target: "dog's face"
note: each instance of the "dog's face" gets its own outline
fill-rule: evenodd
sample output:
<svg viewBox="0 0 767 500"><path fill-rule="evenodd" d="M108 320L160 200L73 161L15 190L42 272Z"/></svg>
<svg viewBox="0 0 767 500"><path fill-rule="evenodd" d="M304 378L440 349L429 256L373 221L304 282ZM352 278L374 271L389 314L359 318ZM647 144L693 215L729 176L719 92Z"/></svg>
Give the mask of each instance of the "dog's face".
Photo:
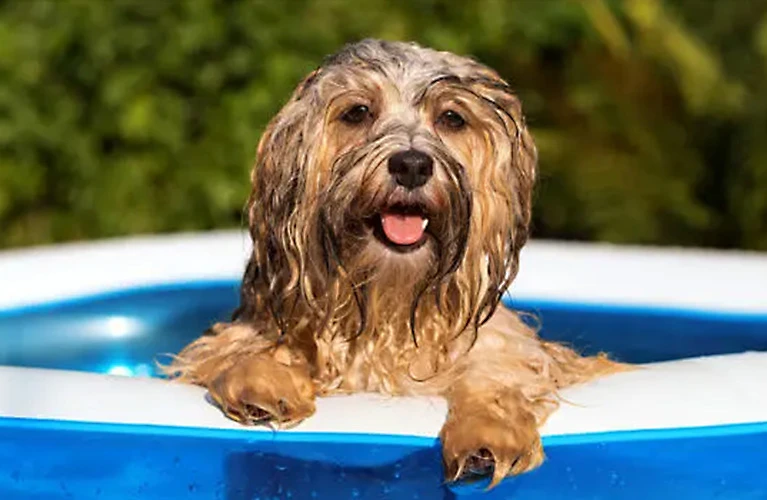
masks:
<svg viewBox="0 0 767 500"><path fill-rule="evenodd" d="M405 296L422 295L425 291L470 294L465 313L474 317L484 309L493 309L516 272L518 254L527 237L536 160L535 149L526 130L519 102L496 73L473 60L408 44L368 40L344 48L303 81L285 107L270 124L259 146L249 213L254 244L253 279L260 279L270 292L288 298L294 288L296 299L312 303L328 293L340 277L346 280L359 304L359 293L371 282L397 288Z"/></svg>

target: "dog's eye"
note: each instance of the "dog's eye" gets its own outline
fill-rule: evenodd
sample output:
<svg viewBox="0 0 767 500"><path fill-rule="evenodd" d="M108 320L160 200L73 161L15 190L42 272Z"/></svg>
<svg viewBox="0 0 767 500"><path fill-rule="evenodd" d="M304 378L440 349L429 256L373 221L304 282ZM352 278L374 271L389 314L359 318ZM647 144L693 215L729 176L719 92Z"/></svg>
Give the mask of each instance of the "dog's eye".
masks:
<svg viewBox="0 0 767 500"><path fill-rule="evenodd" d="M451 129L456 130L462 129L466 124L465 120L461 115L456 112L452 110L447 110L439 117L438 122Z"/></svg>
<svg viewBox="0 0 767 500"><path fill-rule="evenodd" d="M341 120L349 124L359 124L368 119L371 115L370 109L365 105L355 105L350 108L344 112L341 116Z"/></svg>

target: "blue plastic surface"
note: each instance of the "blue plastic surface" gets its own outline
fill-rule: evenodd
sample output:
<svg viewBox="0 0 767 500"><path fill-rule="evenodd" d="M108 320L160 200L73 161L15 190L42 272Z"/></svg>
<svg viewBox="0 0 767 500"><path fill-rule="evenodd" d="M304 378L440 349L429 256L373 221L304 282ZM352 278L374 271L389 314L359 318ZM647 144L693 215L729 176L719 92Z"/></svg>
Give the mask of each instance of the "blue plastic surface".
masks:
<svg viewBox="0 0 767 500"><path fill-rule="evenodd" d="M767 476L763 472L767 457L767 424L717 427L703 429L565 436L543 440L549 457L542 467L528 474L506 480L487 494L480 485L450 486L443 484L438 442L432 439L368 435L276 433L74 423L34 420L0 419L0 497L7 500L72 498L78 500L111 498L128 499L337 499L449 499L453 498L512 499L610 499L741 500L764 499L767 495Z"/></svg>

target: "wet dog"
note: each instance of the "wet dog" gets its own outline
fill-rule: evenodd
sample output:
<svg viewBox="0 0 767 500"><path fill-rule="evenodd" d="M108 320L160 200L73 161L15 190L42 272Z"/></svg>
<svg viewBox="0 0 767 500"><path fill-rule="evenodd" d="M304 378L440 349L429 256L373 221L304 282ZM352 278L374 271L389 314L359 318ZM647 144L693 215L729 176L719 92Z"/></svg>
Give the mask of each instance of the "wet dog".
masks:
<svg viewBox="0 0 767 500"><path fill-rule="evenodd" d="M313 413L315 396L370 391L396 395L444 395L450 410L440 435L447 478L453 480L472 474L491 474L493 486L505 476L531 470L544 460L538 428L558 405L557 390L622 368L603 356L583 357L567 347L540 339L516 314L498 304L518 271L520 251L528 238L538 156L518 99L498 73L472 59L407 43L367 40L345 47L304 79L261 137L253 170L248 212L253 248L241 287L241 303L231 322L218 324L180 353L167 371L175 379L204 386L227 415L245 423L295 424Z"/></svg>

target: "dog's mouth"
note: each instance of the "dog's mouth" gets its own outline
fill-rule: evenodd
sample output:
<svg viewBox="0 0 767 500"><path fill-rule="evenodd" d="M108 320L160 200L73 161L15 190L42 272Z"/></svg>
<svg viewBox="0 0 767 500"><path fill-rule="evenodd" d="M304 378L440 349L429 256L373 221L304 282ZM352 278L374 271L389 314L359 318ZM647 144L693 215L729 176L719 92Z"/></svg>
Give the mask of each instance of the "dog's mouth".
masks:
<svg viewBox="0 0 767 500"><path fill-rule="evenodd" d="M429 223L429 217L423 207L416 205L394 205L384 209L376 216L370 220L375 236L390 248L400 251L409 251L420 247L427 239L426 229Z"/></svg>

